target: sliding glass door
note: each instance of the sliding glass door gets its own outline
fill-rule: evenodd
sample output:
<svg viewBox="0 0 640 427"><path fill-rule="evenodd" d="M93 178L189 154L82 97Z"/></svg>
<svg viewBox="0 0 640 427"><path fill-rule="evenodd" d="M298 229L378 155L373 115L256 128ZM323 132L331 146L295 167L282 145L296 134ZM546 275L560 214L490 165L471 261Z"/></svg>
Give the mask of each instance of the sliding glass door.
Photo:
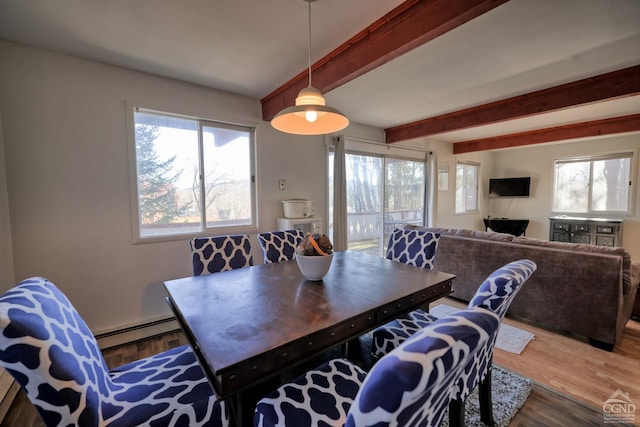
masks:
<svg viewBox="0 0 640 427"><path fill-rule="evenodd" d="M365 252L381 256L385 253L390 233L394 228L410 224L422 225L424 220L426 172L425 162L377 155L347 152L346 157L347 221L348 249ZM330 188L333 188L333 152L329 157L329 172ZM330 197L330 212L332 212L333 197ZM332 233L332 222L330 221L330 233Z"/></svg>

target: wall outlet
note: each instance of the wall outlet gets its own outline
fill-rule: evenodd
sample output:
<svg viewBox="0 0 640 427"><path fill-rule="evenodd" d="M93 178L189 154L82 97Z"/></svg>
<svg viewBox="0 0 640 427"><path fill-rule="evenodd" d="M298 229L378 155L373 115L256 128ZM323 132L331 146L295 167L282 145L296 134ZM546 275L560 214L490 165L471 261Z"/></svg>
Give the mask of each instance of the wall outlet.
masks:
<svg viewBox="0 0 640 427"><path fill-rule="evenodd" d="M279 189L281 190L285 190L285 186L286 182L284 179L280 179L279 182Z"/></svg>

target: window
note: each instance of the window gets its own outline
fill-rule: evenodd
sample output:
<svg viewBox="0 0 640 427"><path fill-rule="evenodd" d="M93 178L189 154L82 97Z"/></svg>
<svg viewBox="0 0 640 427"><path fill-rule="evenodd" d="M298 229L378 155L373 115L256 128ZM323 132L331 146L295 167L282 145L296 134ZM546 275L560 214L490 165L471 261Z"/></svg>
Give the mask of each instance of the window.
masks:
<svg viewBox="0 0 640 427"><path fill-rule="evenodd" d="M438 167L438 191L449 191L449 164L440 164Z"/></svg>
<svg viewBox="0 0 640 427"><path fill-rule="evenodd" d="M456 186L455 209L456 213L478 212L478 190L479 168L479 164L458 162L456 166Z"/></svg>
<svg viewBox="0 0 640 427"><path fill-rule="evenodd" d="M346 172L348 249L374 254L379 256L384 255L390 234L393 229L408 224L422 225L424 216L426 173L425 162L384 156L356 153L346 153ZM329 188L333 188L333 151L329 157ZM333 198L330 197L330 213L333 208Z"/></svg>
<svg viewBox="0 0 640 427"><path fill-rule="evenodd" d="M560 159L555 161L554 176L554 211L566 213L630 213L632 188L632 153L622 153L605 156L573 159Z"/></svg>
<svg viewBox="0 0 640 427"><path fill-rule="evenodd" d="M253 128L224 124L138 109L133 110L134 126L136 186L135 195L135 208L138 237L145 238L199 233L215 229L253 226L255 222L253 156Z"/></svg>

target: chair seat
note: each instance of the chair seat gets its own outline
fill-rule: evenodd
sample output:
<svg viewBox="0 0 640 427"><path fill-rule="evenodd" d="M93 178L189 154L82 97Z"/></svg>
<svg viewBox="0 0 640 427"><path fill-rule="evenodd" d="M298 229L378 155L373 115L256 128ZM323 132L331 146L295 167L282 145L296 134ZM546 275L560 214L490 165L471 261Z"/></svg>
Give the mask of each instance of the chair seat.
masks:
<svg viewBox="0 0 640 427"><path fill-rule="evenodd" d="M349 410L366 376L366 372L347 359L334 359L282 386L259 401L256 407L254 417L254 425L259 427L278 426L340 426L344 425Z"/></svg>
<svg viewBox="0 0 640 427"><path fill-rule="evenodd" d="M375 329L372 334L372 356L375 358L380 358L391 351L419 330L432 323L438 320L438 318L421 309L417 309L382 326Z"/></svg>
<svg viewBox="0 0 640 427"><path fill-rule="evenodd" d="M106 422L117 420L127 420L122 425L141 425L147 423L159 425L217 426L228 425L228 411L223 402L217 400L200 364L190 346L184 345L110 370L109 375L116 388L112 401L108 404L103 404L103 412ZM118 386L122 386L121 390L117 391Z"/></svg>

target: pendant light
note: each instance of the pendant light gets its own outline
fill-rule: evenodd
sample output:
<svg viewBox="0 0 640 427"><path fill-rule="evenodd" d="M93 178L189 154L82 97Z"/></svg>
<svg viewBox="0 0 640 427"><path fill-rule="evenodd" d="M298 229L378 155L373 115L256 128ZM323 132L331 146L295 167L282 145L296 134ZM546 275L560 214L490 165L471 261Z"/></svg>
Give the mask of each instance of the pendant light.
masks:
<svg viewBox="0 0 640 427"><path fill-rule="evenodd" d="M308 87L302 89L299 93L295 101L295 106L286 108L278 113L271 121L272 126L278 130L287 133L303 135L318 135L331 133L339 131L348 126L349 120L338 110L326 105L325 100L320 91L311 85L311 3L317 0L302 0L308 3L308 40Z"/></svg>

